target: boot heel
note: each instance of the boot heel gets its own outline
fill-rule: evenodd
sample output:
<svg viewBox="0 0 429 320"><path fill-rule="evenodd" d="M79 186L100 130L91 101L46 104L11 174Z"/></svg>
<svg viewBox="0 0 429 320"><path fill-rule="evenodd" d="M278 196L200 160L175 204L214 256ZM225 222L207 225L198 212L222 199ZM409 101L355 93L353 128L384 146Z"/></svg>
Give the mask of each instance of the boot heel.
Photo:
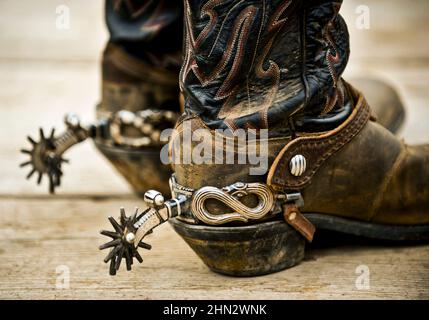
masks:
<svg viewBox="0 0 429 320"><path fill-rule="evenodd" d="M275 221L246 226L228 227L217 227L188 224L175 218L169 221L174 229L187 243L209 268L216 273L233 276L258 276L277 272L294 266L304 259L305 240L298 232L283 221Z"/></svg>

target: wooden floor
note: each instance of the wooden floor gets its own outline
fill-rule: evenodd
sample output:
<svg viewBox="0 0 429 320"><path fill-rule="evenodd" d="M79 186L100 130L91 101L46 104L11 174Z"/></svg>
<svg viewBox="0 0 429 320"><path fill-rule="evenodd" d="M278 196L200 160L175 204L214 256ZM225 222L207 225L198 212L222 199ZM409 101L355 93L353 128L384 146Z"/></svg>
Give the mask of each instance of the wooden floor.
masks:
<svg viewBox="0 0 429 320"><path fill-rule="evenodd" d="M72 150L68 155L72 163L66 167L63 185L56 196L48 196L46 183L39 189L34 182L25 181L26 172L17 167L26 158L17 151L26 144L25 135L36 133L40 125L47 128L60 125L64 112L75 111L87 122L93 119L93 107L99 99L99 56L107 36L103 23L103 1L66 0L60 1L70 7L71 21L70 31L55 29L57 1L3 0L0 4L0 98L1 106L0 153L0 298L39 299L107 299L166 299L170 298L191 299L359 299L429 299L429 246L392 246L340 239L334 244L317 245L306 252L306 259L299 266L276 274L253 278L230 278L211 273L167 224L148 238L154 249L145 255L145 262L130 273L123 271L116 277L108 276L107 267L102 261L104 254L96 248L105 240L97 234L100 229L108 227L106 216L117 214L121 205L129 211L143 202L133 196L129 187L89 142ZM426 31L429 26L429 2L425 0L347 0L342 10L348 22L352 39L352 55L347 75L369 75L387 79L397 87L406 104L408 116L401 136L414 143L429 141L429 39ZM356 7L366 3L370 6L370 30L360 30L355 27ZM65 290L57 287L63 266L70 271L70 287ZM356 286L360 270L369 271L369 287Z"/></svg>

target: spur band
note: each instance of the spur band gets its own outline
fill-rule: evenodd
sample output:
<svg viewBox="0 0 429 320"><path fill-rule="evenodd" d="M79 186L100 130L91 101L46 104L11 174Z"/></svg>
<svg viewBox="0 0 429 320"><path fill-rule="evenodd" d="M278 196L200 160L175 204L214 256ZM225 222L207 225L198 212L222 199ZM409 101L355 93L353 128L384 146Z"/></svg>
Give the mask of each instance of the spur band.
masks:
<svg viewBox="0 0 429 320"><path fill-rule="evenodd" d="M188 210L196 220L209 225L220 225L232 222L244 222L261 220L275 215L281 212L283 203L293 203L300 207L304 204L300 193L283 194L274 192L268 185L261 183L249 183L237 182L231 185L221 188L206 186L196 190L180 185L173 174L170 180L170 186L173 198L180 196L187 198L182 205L182 211ZM221 214L214 214L209 211L206 205L206 202L213 199L219 201L234 211ZM256 196L257 204L251 207L247 206L241 201L244 197L251 195Z"/></svg>

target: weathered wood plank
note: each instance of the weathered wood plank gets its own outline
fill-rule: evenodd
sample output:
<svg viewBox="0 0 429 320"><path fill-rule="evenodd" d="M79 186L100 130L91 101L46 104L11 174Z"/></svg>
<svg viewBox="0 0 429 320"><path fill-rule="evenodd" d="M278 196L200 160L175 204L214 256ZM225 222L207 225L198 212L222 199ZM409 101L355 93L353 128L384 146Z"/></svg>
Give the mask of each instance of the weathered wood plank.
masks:
<svg viewBox="0 0 429 320"><path fill-rule="evenodd" d="M35 199L1 200L0 231L0 298L38 298L42 299L63 298L104 299L108 298L153 299L157 298L166 299L216 299L305 299L316 298L320 299L403 298L429 298L429 246L406 246L394 247L362 245L350 243L314 248L307 253L306 260L296 267L276 274L253 278L232 278L215 274L208 270L196 256L168 225L160 227L148 240L153 246L152 252L144 252L144 263L128 273L123 270L115 277L110 277L102 260L106 253L98 251L97 247L105 239L97 234L99 229L108 227L106 217L111 214L117 216L119 205L125 205L128 212L141 200L125 197L120 199L93 201L81 200L53 199L49 201ZM370 273L370 290L356 290L355 281L358 276L355 272L359 264L368 266ZM70 270L70 289L62 290L55 288L57 274L55 269L60 265L66 265Z"/></svg>

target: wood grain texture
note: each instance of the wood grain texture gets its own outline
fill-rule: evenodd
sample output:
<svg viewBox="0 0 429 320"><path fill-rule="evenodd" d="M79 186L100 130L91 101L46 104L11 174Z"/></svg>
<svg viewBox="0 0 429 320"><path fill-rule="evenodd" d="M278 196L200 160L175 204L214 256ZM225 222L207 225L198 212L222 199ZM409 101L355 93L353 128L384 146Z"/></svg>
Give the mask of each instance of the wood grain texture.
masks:
<svg viewBox="0 0 429 320"><path fill-rule="evenodd" d="M335 299L390 298L429 298L429 264L427 258L429 254L429 246L411 246L389 247L348 243L321 247L308 250L305 261L291 269L267 276L248 278L235 278L218 275L208 270L190 249L168 225L161 226L147 241L153 245L152 251L143 253L144 263L135 267L133 271L127 273L123 268L115 278L108 275L108 266L101 262L106 252L99 252L96 247L105 240L97 234L99 229L108 227L106 217L111 214L118 215L118 207L123 204L129 213L135 204L141 203L140 199L123 197L115 200L86 200L54 199L2 200L0 209L2 213L0 221L0 298L39 298L43 299L64 298L105 299L109 298L152 299L182 298L187 299L310 299L331 298ZM370 273L370 290L356 290L356 268L360 265L368 266ZM60 264L70 268L70 289L62 290L55 288L57 274L56 269Z"/></svg>
<svg viewBox="0 0 429 320"><path fill-rule="evenodd" d="M0 130L0 299L18 298L23 299L158 299L370 299L429 299L429 246L389 246L339 238L331 244L317 245L306 252L306 260L292 269L266 276L253 278L231 278L212 273L168 225L163 226L147 239L154 246L151 252L143 252L145 261L129 274L122 269L116 277L109 277L107 266L102 261L106 253L96 249L105 239L97 234L100 229L108 228L107 215L117 216L122 205L130 212L141 200L131 195L131 189L89 142L66 153L72 164L66 166L63 184L54 198L47 195L47 186L37 187L34 182L25 181L26 172L17 167L25 158L17 151L26 145L26 134L36 134L39 126L61 128L63 113L73 110L88 122L94 119L94 107L100 96L99 57L107 36L103 21L103 0L66 0L61 2L71 8L71 29L63 32L55 28L57 1L3 0L0 4L0 112L3 125ZM346 76L365 75L380 77L395 85L406 103L408 116L401 136L411 142L420 143L429 141L428 117L429 47L426 31L429 24L429 2L425 0L344 0L343 11L351 33L352 56ZM371 28L366 30L355 29L356 7L366 3L371 11ZM356 268L361 265L368 266L370 273L370 290L358 290L355 285ZM56 267L66 265L71 271L70 290L56 289Z"/></svg>

